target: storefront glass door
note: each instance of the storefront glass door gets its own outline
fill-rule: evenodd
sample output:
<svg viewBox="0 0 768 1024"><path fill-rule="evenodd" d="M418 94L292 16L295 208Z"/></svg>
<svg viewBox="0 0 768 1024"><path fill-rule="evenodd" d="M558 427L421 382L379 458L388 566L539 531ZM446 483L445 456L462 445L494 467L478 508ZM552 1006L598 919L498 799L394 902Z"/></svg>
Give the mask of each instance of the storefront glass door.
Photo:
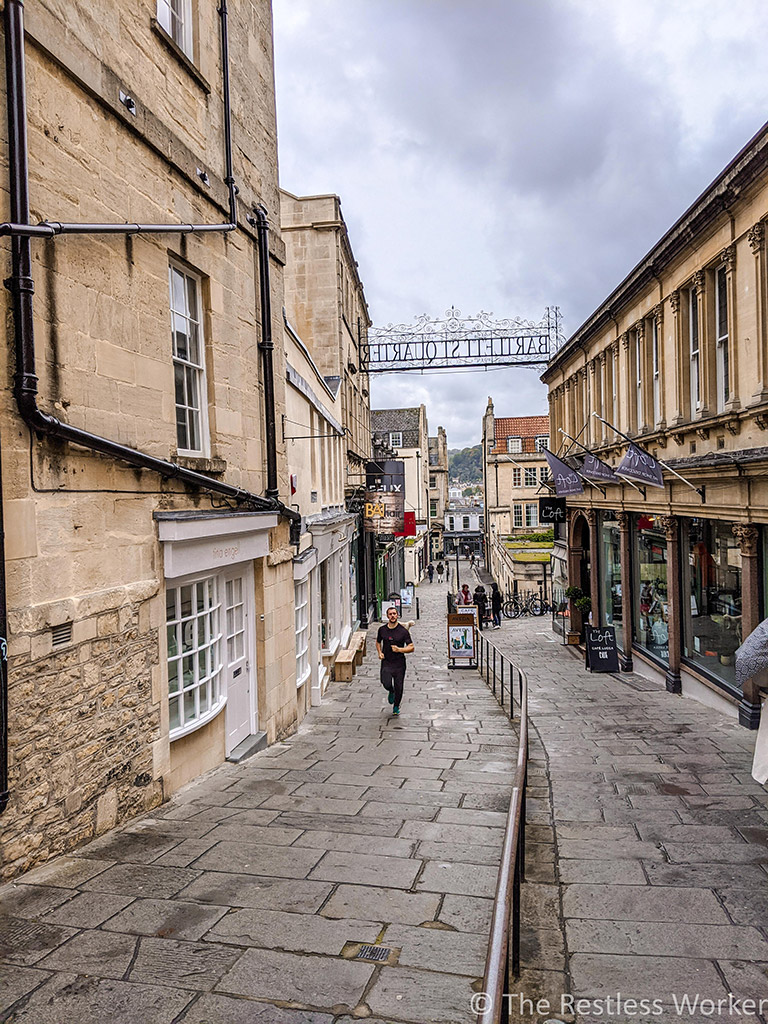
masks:
<svg viewBox="0 0 768 1024"><path fill-rule="evenodd" d="M635 641L651 655L662 662L668 663L669 657L668 613L668 572L666 535L658 516L639 515L634 517L633 544L633 606Z"/></svg>

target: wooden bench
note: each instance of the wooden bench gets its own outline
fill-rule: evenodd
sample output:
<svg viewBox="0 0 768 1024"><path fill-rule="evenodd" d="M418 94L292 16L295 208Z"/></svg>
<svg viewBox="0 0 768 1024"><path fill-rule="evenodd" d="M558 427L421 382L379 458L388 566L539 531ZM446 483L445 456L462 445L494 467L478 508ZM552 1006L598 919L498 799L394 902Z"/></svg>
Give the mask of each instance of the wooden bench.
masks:
<svg viewBox="0 0 768 1024"><path fill-rule="evenodd" d="M339 652L336 657L334 664L334 678L338 681L351 681L356 670L356 648L349 648Z"/></svg>
<svg viewBox="0 0 768 1024"><path fill-rule="evenodd" d="M365 632L359 631L353 635L351 647L355 650L356 654L355 665L360 667L367 652L367 636Z"/></svg>

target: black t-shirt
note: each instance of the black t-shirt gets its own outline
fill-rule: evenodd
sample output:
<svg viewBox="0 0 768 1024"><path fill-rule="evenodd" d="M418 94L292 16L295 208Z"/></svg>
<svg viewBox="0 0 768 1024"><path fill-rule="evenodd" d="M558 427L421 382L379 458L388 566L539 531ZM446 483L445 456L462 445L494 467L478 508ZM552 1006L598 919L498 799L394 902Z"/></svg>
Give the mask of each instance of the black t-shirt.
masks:
<svg viewBox="0 0 768 1024"><path fill-rule="evenodd" d="M405 655L399 652L392 652L392 646L403 647L411 644L412 640L409 631L399 622L394 629L385 624L378 629L377 641L381 646L384 659L389 665L401 667L405 665Z"/></svg>

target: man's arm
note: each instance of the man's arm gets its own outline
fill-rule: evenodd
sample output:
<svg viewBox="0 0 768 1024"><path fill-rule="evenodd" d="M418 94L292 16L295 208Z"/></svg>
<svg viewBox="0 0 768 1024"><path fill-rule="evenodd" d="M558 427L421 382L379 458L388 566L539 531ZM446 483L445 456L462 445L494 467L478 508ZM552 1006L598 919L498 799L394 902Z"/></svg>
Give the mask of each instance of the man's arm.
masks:
<svg viewBox="0 0 768 1024"><path fill-rule="evenodd" d="M376 645L376 649L380 660L384 660L384 655L382 650L380 641L377 638Z"/></svg>
<svg viewBox="0 0 768 1024"><path fill-rule="evenodd" d="M409 633L407 634L408 638L408 642L406 645L397 647L393 646L392 648L393 652L405 654L412 653L414 650L414 645Z"/></svg>

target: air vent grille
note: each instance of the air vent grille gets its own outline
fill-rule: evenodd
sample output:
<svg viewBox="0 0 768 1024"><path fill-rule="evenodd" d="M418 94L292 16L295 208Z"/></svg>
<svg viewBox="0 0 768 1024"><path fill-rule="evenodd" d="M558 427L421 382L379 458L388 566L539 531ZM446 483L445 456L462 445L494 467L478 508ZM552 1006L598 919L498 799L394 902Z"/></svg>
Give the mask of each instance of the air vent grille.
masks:
<svg viewBox="0 0 768 1024"><path fill-rule="evenodd" d="M53 627L51 631L52 635L52 643L53 647L57 647L65 645L71 642L72 638L72 623L68 622Z"/></svg>

